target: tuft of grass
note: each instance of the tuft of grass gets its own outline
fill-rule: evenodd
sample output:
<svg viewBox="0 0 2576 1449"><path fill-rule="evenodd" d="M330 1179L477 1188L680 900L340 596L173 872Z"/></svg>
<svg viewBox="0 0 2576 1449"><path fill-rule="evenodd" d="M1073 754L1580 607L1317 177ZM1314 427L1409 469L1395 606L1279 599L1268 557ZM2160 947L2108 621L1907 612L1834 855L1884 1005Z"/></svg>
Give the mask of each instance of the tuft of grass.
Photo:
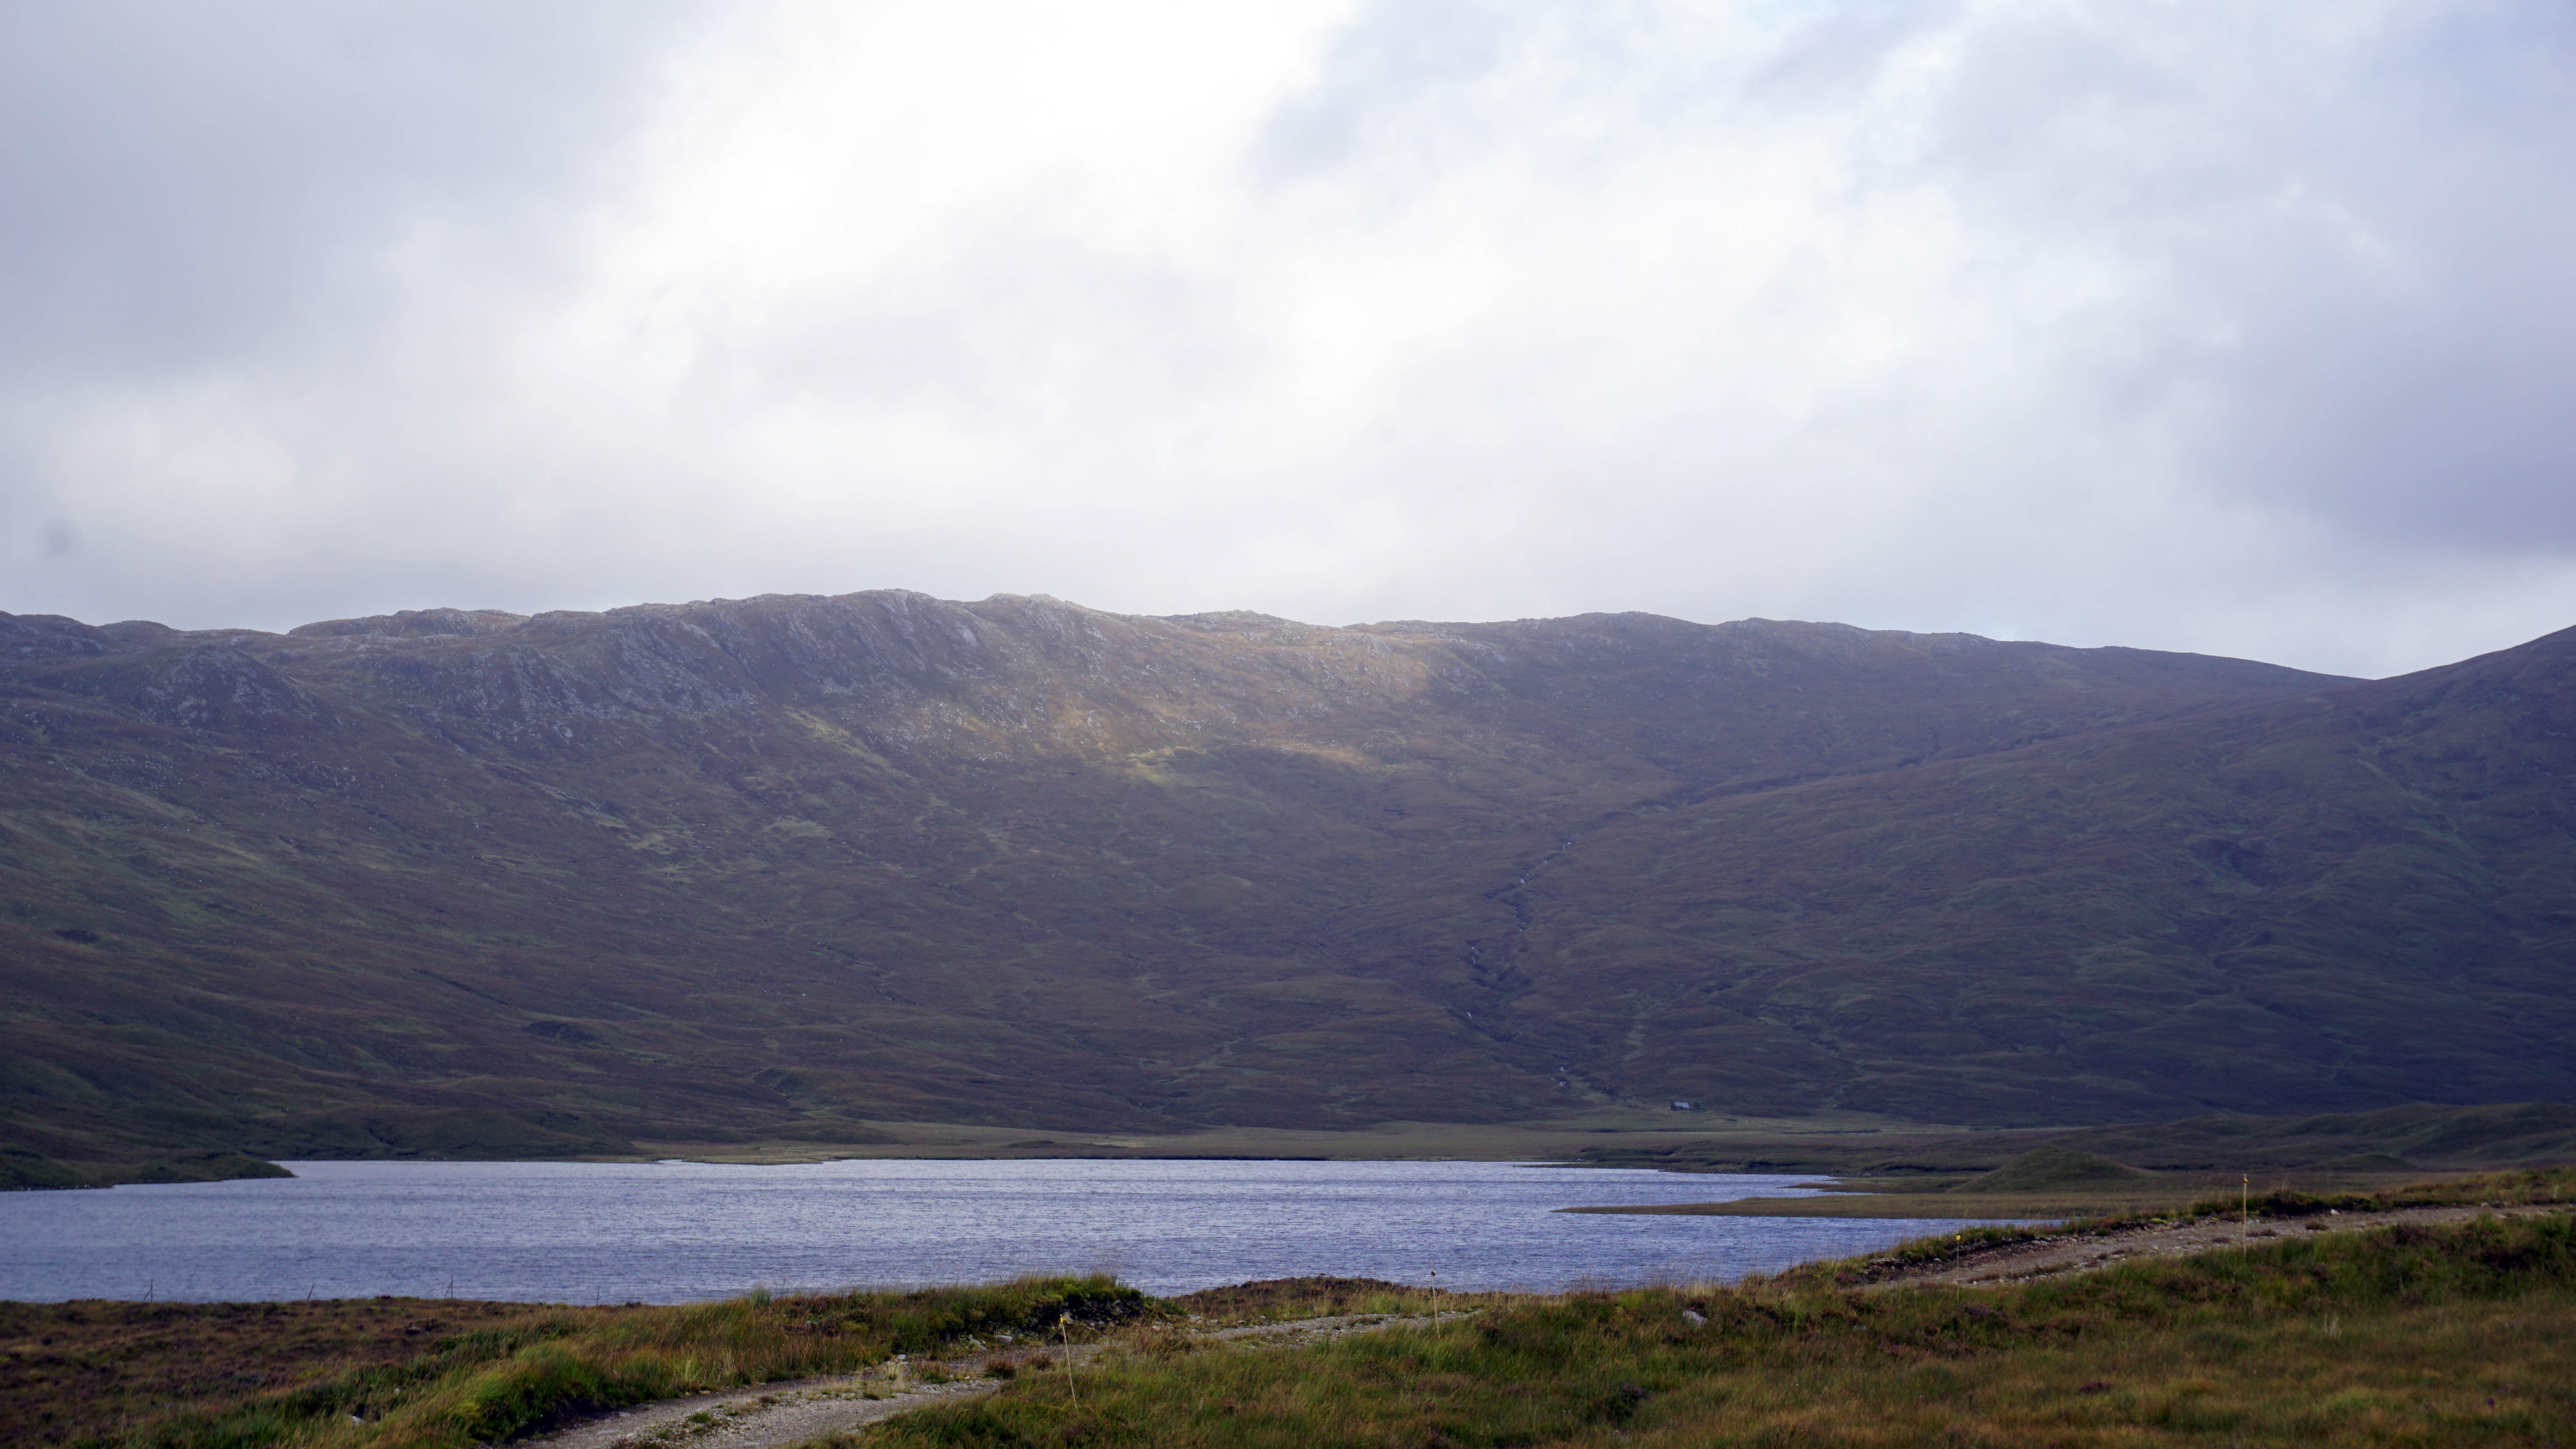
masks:
<svg viewBox="0 0 2576 1449"><path fill-rule="evenodd" d="M1391 1330L1301 1349L1210 1348L1178 1358L1118 1357L1086 1368L1078 1403L1053 1379L1025 1378L980 1401L928 1407L879 1427L864 1442L886 1446L1047 1446L1594 1445L1678 1446L1779 1444L2061 1446L2275 1443L2518 1445L2567 1439L2576 1425L2576 1238L2565 1215L2288 1238L2007 1289L1910 1287L1866 1293L1799 1278L1735 1288L1662 1288L1580 1294L1499 1310L1444 1328Z"/></svg>

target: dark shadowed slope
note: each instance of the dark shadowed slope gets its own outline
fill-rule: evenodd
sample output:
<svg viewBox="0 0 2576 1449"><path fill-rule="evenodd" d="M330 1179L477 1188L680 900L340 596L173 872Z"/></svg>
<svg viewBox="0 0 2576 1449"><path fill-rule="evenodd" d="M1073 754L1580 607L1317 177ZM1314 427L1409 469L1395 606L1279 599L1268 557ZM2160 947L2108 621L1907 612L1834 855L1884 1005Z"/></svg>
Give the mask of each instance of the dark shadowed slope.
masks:
<svg viewBox="0 0 2576 1449"><path fill-rule="evenodd" d="M2188 1108L2304 1110L2413 1099L2484 1101L2570 1095L2576 1024L2576 630L2460 665L2167 723L2116 729L1997 755L1708 802L1603 831L1530 888L1533 918L1511 1020L1596 1060L1618 1051L1628 1072L1720 1099L1819 1101L1937 1120L1963 1102L2008 1121L2178 1114Z"/></svg>
<svg viewBox="0 0 2576 1449"><path fill-rule="evenodd" d="M2568 1094L2567 1058L2524 1046L2558 1020L2546 981L2566 955L2564 802L2552 736L2507 760L2537 710L2566 728L2565 639L2373 686L2238 661L1754 621L1711 627L1643 616L1326 630L1248 614L1141 619L1009 596L969 605L879 592L536 616L427 611L264 635L0 616L0 960L9 986L0 1094L14 1139L63 1156L180 1147L550 1154L726 1133L862 1141L861 1119L980 1120L1092 1128L1510 1118L1677 1093L1768 1111L1837 1103L1947 1120L2086 1120L2192 1108Z"/></svg>

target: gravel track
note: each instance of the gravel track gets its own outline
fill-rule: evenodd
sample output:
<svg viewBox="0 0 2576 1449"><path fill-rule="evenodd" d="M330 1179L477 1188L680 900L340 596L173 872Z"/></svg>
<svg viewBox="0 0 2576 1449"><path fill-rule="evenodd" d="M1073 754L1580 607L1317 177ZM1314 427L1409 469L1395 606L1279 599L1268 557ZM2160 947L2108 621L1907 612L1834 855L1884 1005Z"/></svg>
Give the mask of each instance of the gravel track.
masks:
<svg viewBox="0 0 2576 1449"><path fill-rule="evenodd" d="M636 1406L523 1442L523 1449L779 1449L876 1422L926 1405L987 1394L1005 1381L983 1376L991 1361L1047 1353L1060 1374L1069 1358L1077 1375L1082 1364L1120 1347L1117 1343L1077 1345L1069 1352L1033 1342L1020 1350L888 1363L857 1374L753 1386ZM1289 1346L1432 1322L1428 1316L1367 1314L1320 1318L1219 1329L1184 1329L1192 1338L1209 1341ZM933 1371L947 1382L931 1382Z"/></svg>

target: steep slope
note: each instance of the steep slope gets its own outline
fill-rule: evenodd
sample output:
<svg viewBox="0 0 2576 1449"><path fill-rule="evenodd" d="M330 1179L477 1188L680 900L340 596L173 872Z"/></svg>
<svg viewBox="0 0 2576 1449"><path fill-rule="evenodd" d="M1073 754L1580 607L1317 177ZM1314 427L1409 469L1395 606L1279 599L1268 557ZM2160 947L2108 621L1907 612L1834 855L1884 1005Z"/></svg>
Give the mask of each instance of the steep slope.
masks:
<svg viewBox="0 0 2576 1449"><path fill-rule="evenodd" d="M0 965L8 990L0 1095L11 1139L59 1155L181 1146L549 1153L729 1133L860 1139L860 1119L987 1120L1070 1127L1505 1118L1679 1092L1741 1107L1876 1106L1945 1119L2080 1120L2190 1103L2364 1105L2514 1085L2518 1096L2565 1094L2566 1065L2487 1032L2546 976L2557 927L2510 906L2530 940L2477 975L2422 1049L2296 1033L2215 1081L2172 1056L2212 1012L2265 1010L2202 980L2230 969L2301 984L2324 943L2265 957L2255 920L2297 900L2263 879L2413 800L2476 787L2470 768L2396 789L2311 738L2350 683L2241 661L1751 621L1711 627L1634 615L1504 624L1318 628L1245 614L1142 619L1008 595L971 605L879 592L519 617L441 610L307 626L286 636L0 617ZM2444 937L2328 1013L2418 1016ZM2486 740L2482 696L2455 689L2415 711L2419 733ZM2383 884L2303 909L2364 938L2402 895ZM2534 775L2498 792L2498 812L2551 796ZM2333 798L2292 807L2309 770ZM2443 868L2399 852L2400 876Z"/></svg>

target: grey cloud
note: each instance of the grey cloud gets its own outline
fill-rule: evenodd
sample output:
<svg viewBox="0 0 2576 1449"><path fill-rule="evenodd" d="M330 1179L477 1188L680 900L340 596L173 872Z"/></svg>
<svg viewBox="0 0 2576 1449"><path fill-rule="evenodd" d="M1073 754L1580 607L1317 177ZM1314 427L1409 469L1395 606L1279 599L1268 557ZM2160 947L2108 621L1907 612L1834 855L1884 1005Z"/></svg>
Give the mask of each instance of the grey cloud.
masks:
<svg viewBox="0 0 2576 1449"><path fill-rule="evenodd" d="M412 5L375 0L259 0L231 5L102 0L90 4L0 6L0 370L60 383L84 373L134 375L228 361L311 329L339 333L364 324L380 306L379 250L424 213L492 233L486 263L523 267L545 255L545 233L523 215L579 192L582 173L637 126L656 77L649 69L699 6L583 0L534 6L487 3Z"/></svg>
<svg viewBox="0 0 2576 1449"><path fill-rule="evenodd" d="M1749 104L1808 114L1865 103L1867 91L1884 78L1886 65L1904 46L1926 35L1958 24L1968 0L1855 0L1815 7L1784 28L1775 48L1741 77L1712 78Z"/></svg>
<svg viewBox="0 0 2576 1449"><path fill-rule="evenodd" d="M2207 487L2373 537L2504 554L2576 555L2576 413L2564 401L2576 373L2576 24L2561 5L2491 3L2395 11L2384 25L2355 18L2349 40L2302 33L2296 10L2232 13L2192 46L2147 47L2106 20L2062 11L1997 27L1970 50L1927 164L2032 249L2093 246L2141 268L2142 287L2089 348L2104 393L2173 412L2179 440Z"/></svg>
<svg viewBox="0 0 2576 1449"><path fill-rule="evenodd" d="M1276 107L1252 151L1254 167L1269 180L1290 181L1332 169L1366 148L1401 132L1407 120L1441 94L1487 74L1501 59L1510 36L1532 24L1529 9L1484 0L1376 0L1337 35L1316 85Z"/></svg>
<svg viewBox="0 0 2576 1449"><path fill-rule="evenodd" d="M998 417L1042 390L1080 394L1087 380L1114 363L1180 395L1240 378L1245 341L1209 290L1178 269L1108 253L1074 238L1049 234L1041 222L1006 215L978 217L926 240L894 283L835 300L776 335L709 364L770 396L812 395L851 409L928 402Z"/></svg>

